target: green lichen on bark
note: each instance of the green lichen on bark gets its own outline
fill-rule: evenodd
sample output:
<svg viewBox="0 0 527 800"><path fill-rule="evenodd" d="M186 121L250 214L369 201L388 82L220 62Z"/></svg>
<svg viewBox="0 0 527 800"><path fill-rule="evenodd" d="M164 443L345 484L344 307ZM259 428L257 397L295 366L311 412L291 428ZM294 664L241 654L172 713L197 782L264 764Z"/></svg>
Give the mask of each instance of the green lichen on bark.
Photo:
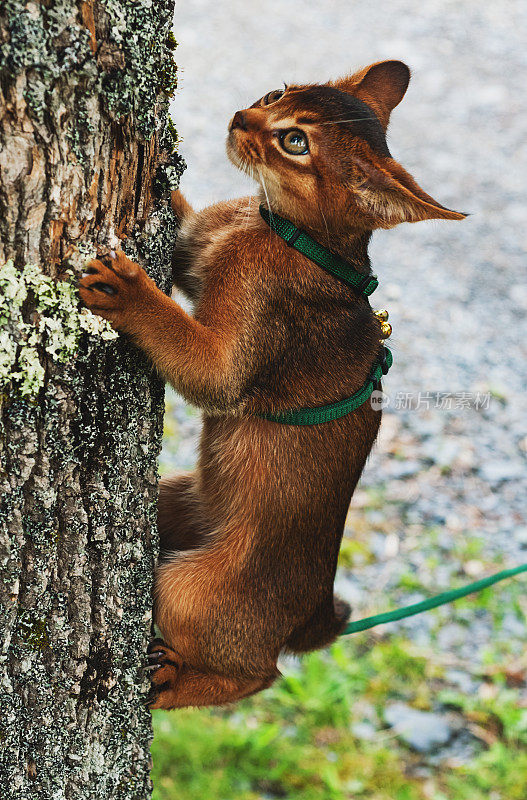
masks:
<svg viewBox="0 0 527 800"><path fill-rule="evenodd" d="M160 15L152 14L153 0L102 0L110 20L110 39L123 49L128 69L111 71L106 77L102 87L111 108L117 115L133 112L145 137L150 137L156 128L157 120L152 112L160 91L171 97L177 85L177 68L173 59L174 39L172 32L166 28L164 21L168 10L173 9L173 4L165 2L155 3Z"/></svg>
<svg viewBox="0 0 527 800"><path fill-rule="evenodd" d="M107 341L117 338L117 334L105 320L92 314L88 309L81 309L74 284L69 280L57 281L43 274L38 265L25 265L18 271L11 259L0 269L0 394L5 398L12 392L18 392L25 397L35 397L44 384L45 370L40 357L40 352L45 352L55 361L66 362L76 357L81 335L99 336ZM29 302L34 310L31 321L24 321L23 314L24 305Z"/></svg>
<svg viewBox="0 0 527 800"><path fill-rule="evenodd" d="M79 109L70 135L80 135L83 123L89 122L89 112L82 103L82 94L88 89L90 94L96 89L104 97L113 116L133 115L145 139L149 139L164 121L155 113L160 93L172 96L177 86L177 68L172 54L177 43L169 26L175 4L167 0L102 0L101 5L106 16L102 23L107 28L107 37L99 57L104 69L97 69L95 61L90 58L90 32L80 23L78 5L68 0L57 0L37 13L36 3L22 3L18 0L4 0L4 13L9 24L10 40L0 45L0 69L6 69L14 74L31 70L25 94L36 117L41 119L46 108L45 96L52 82L72 70L83 76L84 85L79 85Z"/></svg>
<svg viewBox="0 0 527 800"><path fill-rule="evenodd" d="M18 622L18 628L21 640L28 646L33 649L42 649L49 646L49 637L47 627L47 620L35 617L35 614L27 613L22 615Z"/></svg>

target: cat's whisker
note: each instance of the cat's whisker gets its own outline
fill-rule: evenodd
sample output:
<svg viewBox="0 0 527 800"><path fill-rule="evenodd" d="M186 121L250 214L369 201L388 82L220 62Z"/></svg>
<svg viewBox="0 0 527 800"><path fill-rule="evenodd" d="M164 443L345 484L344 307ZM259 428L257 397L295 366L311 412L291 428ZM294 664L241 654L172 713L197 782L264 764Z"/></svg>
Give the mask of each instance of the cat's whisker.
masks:
<svg viewBox="0 0 527 800"><path fill-rule="evenodd" d="M328 249L331 252L329 231L327 223L325 216L322 211L322 210L319 205L319 210L325 225L327 235Z"/></svg>
<svg viewBox="0 0 527 800"><path fill-rule="evenodd" d="M239 198L235 208L235 213L238 214L244 204L243 202L244 198Z"/></svg>
<svg viewBox="0 0 527 800"><path fill-rule="evenodd" d="M363 117L365 118L360 118L346 119L320 122L316 124L322 125L326 125L341 124L354 122L367 121L372 121L372 117Z"/></svg>
<svg viewBox="0 0 527 800"><path fill-rule="evenodd" d="M257 169L259 175L267 202L271 219L273 218L272 210L271 209L270 202L265 182L265 180L261 171ZM269 242L271 239L271 234L272 230L270 226L269 231Z"/></svg>
<svg viewBox="0 0 527 800"><path fill-rule="evenodd" d="M246 231L248 227L250 219L250 214L252 202L252 199L249 195L248 201L245 207L244 212L244 220L243 224L244 226L244 230Z"/></svg>
<svg viewBox="0 0 527 800"><path fill-rule="evenodd" d="M242 217L241 221L241 225L246 229L248 218L247 212L248 210L247 205L244 201L244 198L239 198L239 202L237 203L235 212L237 216L239 213Z"/></svg>
<svg viewBox="0 0 527 800"><path fill-rule="evenodd" d="M249 178L254 179L254 169L252 165L246 162L242 162L242 170Z"/></svg>
<svg viewBox="0 0 527 800"><path fill-rule="evenodd" d="M251 179L255 179L254 171L254 167L248 160L245 156L241 154L237 151L234 151L234 162L239 169L244 173L248 175Z"/></svg>

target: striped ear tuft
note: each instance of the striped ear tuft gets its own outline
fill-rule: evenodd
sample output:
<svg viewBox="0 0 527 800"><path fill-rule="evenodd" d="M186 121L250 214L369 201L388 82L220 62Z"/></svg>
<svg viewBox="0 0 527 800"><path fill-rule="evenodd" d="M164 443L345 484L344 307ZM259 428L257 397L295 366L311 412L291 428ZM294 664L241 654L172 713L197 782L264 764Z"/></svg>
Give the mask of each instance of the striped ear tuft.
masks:
<svg viewBox="0 0 527 800"><path fill-rule="evenodd" d="M446 208L425 192L421 188L415 180L398 162L391 158L372 159L355 156L356 182L351 188L358 207L374 219L377 226L387 228L392 227L402 222L414 222L431 219L462 220L468 215Z"/></svg>

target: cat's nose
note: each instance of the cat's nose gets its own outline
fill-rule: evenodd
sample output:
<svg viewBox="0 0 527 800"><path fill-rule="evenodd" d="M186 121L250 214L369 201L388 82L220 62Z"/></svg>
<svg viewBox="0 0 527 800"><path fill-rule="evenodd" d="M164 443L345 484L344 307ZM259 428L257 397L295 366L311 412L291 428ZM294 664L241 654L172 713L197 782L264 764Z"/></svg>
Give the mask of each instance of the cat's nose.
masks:
<svg viewBox="0 0 527 800"><path fill-rule="evenodd" d="M229 132L237 128L247 132L247 122L245 113L242 111L237 111L231 121L229 127Z"/></svg>

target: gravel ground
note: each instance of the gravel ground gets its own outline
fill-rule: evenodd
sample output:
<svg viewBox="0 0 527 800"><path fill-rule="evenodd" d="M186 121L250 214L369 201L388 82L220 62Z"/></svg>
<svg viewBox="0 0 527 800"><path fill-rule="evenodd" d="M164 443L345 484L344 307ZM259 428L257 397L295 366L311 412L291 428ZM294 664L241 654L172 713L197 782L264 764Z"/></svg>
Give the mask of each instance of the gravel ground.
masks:
<svg viewBox="0 0 527 800"><path fill-rule="evenodd" d="M527 176L525 49L527 5L507 0L486 5L475 0L381 0L371 4L337 0L303 3L179 0L175 23L181 79L173 111L188 166L181 187L196 207L251 191L247 180L228 163L224 153L225 126L232 113L285 81L322 81L383 58L401 58L414 72L407 96L393 114L389 138L392 153L442 204L472 213L467 221L420 223L374 234L371 256L380 281L373 306L388 308L394 328L391 344L396 362L384 385L389 400L380 437L350 511L349 533L363 544L353 558L354 569L340 572L339 591L351 599L357 614L385 607L389 596L411 601L422 598L420 591L401 590L401 576L414 575L418 584L434 592L480 576L492 565L513 565L527 560L527 439L525 405L527 288L525 278L526 211L520 198ZM429 642L435 626L439 646L474 664L495 632L489 615L466 608L453 614L451 608L400 625L416 642ZM171 396L167 429L173 434L163 454L163 469L192 464L198 427L196 416ZM525 623L512 611L505 615L499 635L525 651ZM452 399L436 402L436 392L450 393ZM509 588L499 589L506 607Z"/></svg>

